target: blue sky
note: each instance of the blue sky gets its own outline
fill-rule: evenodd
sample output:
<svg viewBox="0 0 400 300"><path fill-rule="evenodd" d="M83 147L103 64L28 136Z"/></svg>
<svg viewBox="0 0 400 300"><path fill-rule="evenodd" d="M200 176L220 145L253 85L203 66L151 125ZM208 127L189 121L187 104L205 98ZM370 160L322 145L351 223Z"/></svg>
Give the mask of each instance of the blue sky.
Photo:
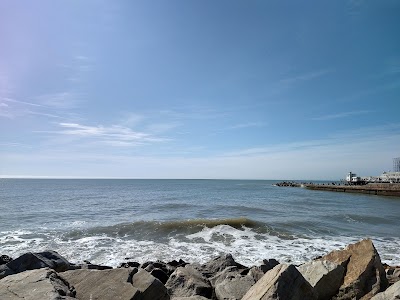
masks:
<svg viewBox="0 0 400 300"><path fill-rule="evenodd" d="M184 178L297 179L341 179L351 170L361 175L377 175L392 168L392 158L400 156L400 1L182 1L19 1L3 0L0 6L0 177L45 176L50 177Z"/></svg>

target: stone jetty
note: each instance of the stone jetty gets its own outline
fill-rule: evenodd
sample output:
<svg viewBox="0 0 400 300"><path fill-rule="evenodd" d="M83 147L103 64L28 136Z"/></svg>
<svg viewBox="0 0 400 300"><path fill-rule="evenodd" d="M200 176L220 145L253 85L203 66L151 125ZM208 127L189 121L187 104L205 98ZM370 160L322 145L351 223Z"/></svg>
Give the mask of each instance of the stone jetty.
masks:
<svg viewBox="0 0 400 300"><path fill-rule="evenodd" d="M68 261L55 251L48 251L37 253L27 253L14 259L4 255L0 258L0 299L17 300L21 299L30 300L71 300L75 299L88 300L111 300L116 299L125 300L224 300L228 299L259 300L277 299L284 300L348 300L352 299L373 300L400 299L400 267L383 265L372 241L366 239L300 265L285 264L271 258L263 260L259 265L249 267L236 262L231 254L224 254L214 258L204 264L190 263L178 259L169 262L151 261L141 263L133 261L124 262L117 268L101 265L95 265L88 262L81 264L75 264Z"/></svg>

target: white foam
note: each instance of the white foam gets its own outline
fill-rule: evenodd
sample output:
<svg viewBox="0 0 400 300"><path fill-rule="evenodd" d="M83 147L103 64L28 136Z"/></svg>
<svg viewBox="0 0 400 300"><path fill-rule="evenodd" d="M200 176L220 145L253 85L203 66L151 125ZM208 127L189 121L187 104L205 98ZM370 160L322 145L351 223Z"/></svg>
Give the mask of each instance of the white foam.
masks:
<svg viewBox="0 0 400 300"><path fill-rule="evenodd" d="M354 243L364 237L312 237L293 238L287 237L283 238L268 234L260 234L248 228L236 229L227 225L220 225L212 228L204 228L199 232L185 236L175 236L164 242L145 240L138 241L124 237L118 238L102 235L88 236L73 240L66 240L52 234L35 236L32 232L24 231L4 232L0 233L0 245L1 253L16 257L28 251L37 252L49 249L55 250L72 262L77 263L88 260L93 263L117 266L127 258L140 262L159 259L165 261L176 259L182 259L186 261L203 263L222 253L231 253L238 262L248 266L259 264L262 259L274 258L281 262L299 264L334 250L343 248L350 243ZM372 238L382 261L392 265L400 265L400 239Z"/></svg>

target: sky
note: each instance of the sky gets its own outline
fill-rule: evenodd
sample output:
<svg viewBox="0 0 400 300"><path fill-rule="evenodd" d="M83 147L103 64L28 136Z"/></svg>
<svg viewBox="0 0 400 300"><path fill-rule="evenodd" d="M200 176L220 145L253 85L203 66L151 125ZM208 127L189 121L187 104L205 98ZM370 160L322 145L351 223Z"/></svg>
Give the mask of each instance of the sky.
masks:
<svg viewBox="0 0 400 300"><path fill-rule="evenodd" d="M133 178L166 178L339 180L352 171L362 176L377 175L392 169L392 159L400 156L400 2L395 0L365 1L360 0L342 1L239 1L233 0L105 1L51 0L27 1L1 0L0 5L0 177Z"/></svg>

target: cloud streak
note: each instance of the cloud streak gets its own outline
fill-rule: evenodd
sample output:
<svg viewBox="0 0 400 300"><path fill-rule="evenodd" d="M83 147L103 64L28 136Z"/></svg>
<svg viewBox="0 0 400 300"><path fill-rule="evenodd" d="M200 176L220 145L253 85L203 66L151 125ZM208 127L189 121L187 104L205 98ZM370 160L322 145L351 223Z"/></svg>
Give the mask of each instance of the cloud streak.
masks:
<svg viewBox="0 0 400 300"><path fill-rule="evenodd" d="M59 123L60 131L48 131L47 133L70 136L82 139L86 139L92 141L94 140L98 142L112 146L122 147L123 146L134 146L152 143L169 141L170 139L155 136L151 134L143 132L134 131L130 128L116 125L113 125L108 127L100 125L96 126L90 126L73 123Z"/></svg>
<svg viewBox="0 0 400 300"><path fill-rule="evenodd" d="M352 111L339 113L335 114L331 114L312 118L312 120L321 121L333 120L335 119L346 118L358 115L361 115L371 113L371 111L366 110L363 110L359 111Z"/></svg>

